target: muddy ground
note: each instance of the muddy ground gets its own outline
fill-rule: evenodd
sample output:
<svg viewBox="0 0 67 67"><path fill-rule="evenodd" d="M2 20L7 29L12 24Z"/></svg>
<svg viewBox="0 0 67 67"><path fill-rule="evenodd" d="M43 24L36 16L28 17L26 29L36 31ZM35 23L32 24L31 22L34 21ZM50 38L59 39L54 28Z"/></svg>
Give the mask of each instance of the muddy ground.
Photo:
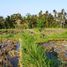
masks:
<svg viewBox="0 0 67 67"><path fill-rule="evenodd" d="M8 39L2 41L1 39L0 44L0 67L19 67L19 42L15 40L11 40L9 39L7 40Z"/></svg>

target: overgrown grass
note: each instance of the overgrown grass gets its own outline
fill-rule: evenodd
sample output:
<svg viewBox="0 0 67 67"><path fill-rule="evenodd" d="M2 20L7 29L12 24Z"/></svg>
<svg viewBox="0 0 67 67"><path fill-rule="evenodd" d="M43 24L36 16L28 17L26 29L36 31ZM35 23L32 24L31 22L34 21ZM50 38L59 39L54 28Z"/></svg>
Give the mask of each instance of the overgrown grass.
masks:
<svg viewBox="0 0 67 67"><path fill-rule="evenodd" d="M31 29L34 30L32 32L34 33L30 33L29 29L28 31L26 30L22 33L14 34L10 33L12 34L6 34L0 35L0 39L3 38L1 39L6 38L10 39L8 38L17 39L21 38L22 42L21 43L22 48L21 46L22 56L23 54L22 59L22 61L23 67L54 67L54 64L56 64L56 61L54 60L49 60L46 55L45 53L46 49L45 49L41 46L40 46L36 43L47 42L50 40L54 40L58 39L58 40L62 39L67 40L67 32L66 31L59 34L55 33L56 34L44 35L44 37L41 30L41 32L37 29L33 29L35 30Z"/></svg>
<svg viewBox="0 0 67 67"><path fill-rule="evenodd" d="M21 37L23 38L21 38L22 42L21 44L22 46L22 56L23 54L22 61L23 67L56 67L57 66L58 67L59 65L59 63L58 58L50 59L49 60L47 56L46 55L46 48L42 47L44 46L38 46L40 45L36 44L36 38L32 35L27 32L24 32Z"/></svg>
<svg viewBox="0 0 67 67"><path fill-rule="evenodd" d="M38 30L33 31L35 32L38 31L37 33L33 35L36 39L36 43L47 42L50 40L67 40L67 29L59 29L63 31L64 32L60 32L58 29L58 33L56 32L52 32L54 33L47 31L48 34L45 33L45 29L42 33L42 30L40 33ZM47 29L51 31L55 30L57 29ZM43 36L43 34L44 34L44 35Z"/></svg>
<svg viewBox="0 0 67 67"><path fill-rule="evenodd" d="M55 40L58 39L56 40L63 39L67 40L67 29L63 29L59 28L55 29L57 28L47 28L43 29L40 33L39 29L35 28L34 29L30 29L24 30L24 32L28 32L32 35L33 35L36 40L36 43L41 42L46 42L50 40ZM0 34L0 39L3 38L19 38L20 36L18 35L22 32L19 32L19 34L7 33L9 34L4 33L6 34ZM55 32L52 34L52 32L51 33L51 35L49 31L54 31L58 31L59 33L59 34ZM15 29L7 29L7 31L13 31L11 30L16 31L16 29ZM6 29L0 29L0 31L6 31ZM65 32L61 32L58 30L61 30ZM44 32L47 31L47 33ZM34 34L31 33L30 32L34 32L32 33ZM44 33L44 37L43 35Z"/></svg>
<svg viewBox="0 0 67 67"><path fill-rule="evenodd" d="M22 62L23 60L22 64L23 62L23 67L47 67L47 62L46 64L47 58L44 52L45 51L43 47L41 46L37 46L39 45L35 44L35 38L33 36L26 32L27 33L22 34L22 55L23 53Z"/></svg>

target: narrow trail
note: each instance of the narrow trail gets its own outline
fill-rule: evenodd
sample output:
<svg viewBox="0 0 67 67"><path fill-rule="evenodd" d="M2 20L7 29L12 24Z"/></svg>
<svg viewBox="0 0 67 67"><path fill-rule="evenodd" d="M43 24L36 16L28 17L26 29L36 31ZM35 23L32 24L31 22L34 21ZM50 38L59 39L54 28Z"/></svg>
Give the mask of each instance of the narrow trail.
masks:
<svg viewBox="0 0 67 67"><path fill-rule="evenodd" d="M20 46L19 51L20 55L19 53L20 58L19 59L19 63L20 67L24 67L22 65L22 51L21 46L22 48L21 44L22 46L22 42L21 38L19 38Z"/></svg>

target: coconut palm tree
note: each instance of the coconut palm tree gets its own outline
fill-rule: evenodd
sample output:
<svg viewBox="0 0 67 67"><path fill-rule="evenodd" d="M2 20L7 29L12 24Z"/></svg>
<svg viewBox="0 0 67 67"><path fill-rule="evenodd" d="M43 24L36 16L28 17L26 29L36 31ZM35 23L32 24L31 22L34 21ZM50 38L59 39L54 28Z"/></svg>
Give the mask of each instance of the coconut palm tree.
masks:
<svg viewBox="0 0 67 67"><path fill-rule="evenodd" d="M54 16L56 19L57 15L57 11L55 10L53 10Z"/></svg>

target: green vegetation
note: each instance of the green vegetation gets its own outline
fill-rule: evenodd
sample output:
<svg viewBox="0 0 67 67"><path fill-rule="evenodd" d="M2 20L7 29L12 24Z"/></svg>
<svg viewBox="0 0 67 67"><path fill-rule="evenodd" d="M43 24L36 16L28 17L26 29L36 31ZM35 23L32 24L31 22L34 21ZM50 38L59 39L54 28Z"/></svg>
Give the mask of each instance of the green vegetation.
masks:
<svg viewBox="0 0 67 67"><path fill-rule="evenodd" d="M45 28L47 29L43 29L41 32L39 29L34 29L26 30L25 33L27 31L28 32L32 35L33 35L36 40L35 42L38 43L44 42L48 42L50 40L67 40L67 29L63 29L59 28L55 29L56 28ZM32 33L31 34L31 32L32 32Z"/></svg>
<svg viewBox="0 0 67 67"><path fill-rule="evenodd" d="M24 33L22 37L22 42L23 40L22 44L22 48L23 58L22 57L23 65L25 67L42 67L46 66L46 61L45 63L46 57L44 56L45 54L44 53L44 49L36 44L35 43L35 39L34 39L32 35L31 37L28 33Z"/></svg>
<svg viewBox="0 0 67 67"><path fill-rule="evenodd" d="M67 29L57 28L42 28L44 29L40 31L40 29L36 28L33 29L27 29L23 30L23 32L22 31L21 29L19 32L20 33L14 33L16 34L12 33L8 33L8 34L5 32L5 34L1 34L0 37L0 39L3 38L1 39L6 38L13 38L17 39L21 37L22 36L19 36L24 32L26 32L32 35L36 40L35 41L36 43L49 41L50 40L64 40L62 39L67 40ZM3 31L6 31L6 30L7 29L4 29L0 30L0 31L4 32ZM12 29L8 29L7 31L13 31L12 30ZM14 29L13 29L14 32L18 30Z"/></svg>
<svg viewBox="0 0 67 67"><path fill-rule="evenodd" d="M48 57L46 55L46 47L45 50L43 46L38 46L40 45L36 44L36 40L35 37L27 32L26 32L24 33L23 33L21 37L23 38L21 38L22 42L21 44L22 46L22 55L23 53L22 63L24 67L57 67L55 66L59 67L60 63L61 62L57 59L59 58L56 58L56 57L52 59L48 59Z"/></svg>
<svg viewBox="0 0 67 67"><path fill-rule="evenodd" d="M21 59L22 57L22 64L20 64L24 66L22 67L60 67L60 63L61 63L58 59L57 55L52 57L52 59L49 59L46 54L47 53L48 53L45 47L44 47L40 45L39 44L50 41L51 40L67 40L67 28L66 30L67 26L67 14L63 8L60 12L58 12L55 10L53 10L53 14L52 14L47 11L44 14L41 10L38 15L32 15L28 13L26 16L21 16L21 14L17 13L18 14L14 14L10 16L8 16L4 18L1 15L0 18L0 40L8 38L6 39L13 39L11 40L15 39L19 41L20 43L19 39L21 39L20 48L21 48L20 51L21 55L22 53Z"/></svg>
<svg viewBox="0 0 67 67"><path fill-rule="evenodd" d="M67 28L67 14L65 10L63 9L59 12L58 12L55 10L53 10L53 13L50 13L47 11L43 13L41 10L37 15L32 15L29 13L25 16L20 15L22 14L16 13L18 14L13 14L4 18L1 16L0 17L0 29L17 29L17 28L21 29L19 28L23 29L36 28Z"/></svg>
<svg viewBox="0 0 67 67"><path fill-rule="evenodd" d="M24 32L21 32L22 30L18 33L13 34L15 33L10 33L6 34L8 33L2 34L0 35L0 39L5 39L5 38L9 39L10 38L18 40L20 38L22 42L20 43L21 47L22 55L22 65L25 67L59 67L60 63L60 62L57 57L53 58L54 59L49 59L46 55L46 48L45 48L42 46L38 45L38 43L48 42L50 40L67 40L67 29L57 28L42 28L40 31L40 28L35 28L31 29L26 29L22 31ZM1 31L3 32L7 30L5 29L1 29L3 30L0 30ZM12 29L8 29L7 31L11 30ZM15 29L12 30L17 31Z"/></svg>

